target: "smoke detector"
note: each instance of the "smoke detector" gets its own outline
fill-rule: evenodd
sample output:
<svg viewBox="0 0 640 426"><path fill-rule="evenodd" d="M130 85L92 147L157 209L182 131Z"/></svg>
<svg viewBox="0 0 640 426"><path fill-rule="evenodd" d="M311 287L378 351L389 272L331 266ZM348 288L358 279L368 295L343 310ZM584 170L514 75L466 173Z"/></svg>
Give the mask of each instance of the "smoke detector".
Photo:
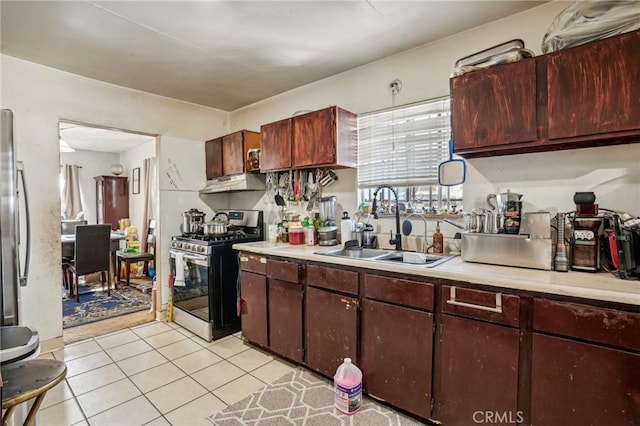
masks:
<svg viewBox="0 0 640 426"><path fill-rule="evenodd" d="M392 95L396 95L401 91L402 87L402 83L399 79L395 79L389 83L389 90Z"/></svg>

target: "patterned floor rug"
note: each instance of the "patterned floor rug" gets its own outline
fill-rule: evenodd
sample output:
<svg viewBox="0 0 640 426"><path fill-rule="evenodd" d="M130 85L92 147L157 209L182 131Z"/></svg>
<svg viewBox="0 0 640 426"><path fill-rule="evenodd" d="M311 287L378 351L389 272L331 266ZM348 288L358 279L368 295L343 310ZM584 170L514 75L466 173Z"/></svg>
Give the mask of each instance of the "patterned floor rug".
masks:
<svg viewBox="0 0 640 426"><path fill-rule="evenodd" d="M308 426L355 425L368 426L396 425L400 426L423 425L419 421L394 411L366 396L363 397L363 404L360 410L351 416L344 415L334 408L334 395L332 382L302 367L298 368L242 400L229 406L225 409L208 417L215 426L238 426L242 425L257 426L303 425Z"/></svg>
<svg viewBox="0 0 640 426"><path fill-rule="evenodd" d="M120 285L117 290L111 290L111 294L109 297L106 290L102 291L99 283L95 285L88 285L80 294L80 303L76 302L74 297L63 300L63 327L64 329L78 326L102 320L149 309L150 307L151 298L149 294L145 294L132 287L124 285Z"/></svg>

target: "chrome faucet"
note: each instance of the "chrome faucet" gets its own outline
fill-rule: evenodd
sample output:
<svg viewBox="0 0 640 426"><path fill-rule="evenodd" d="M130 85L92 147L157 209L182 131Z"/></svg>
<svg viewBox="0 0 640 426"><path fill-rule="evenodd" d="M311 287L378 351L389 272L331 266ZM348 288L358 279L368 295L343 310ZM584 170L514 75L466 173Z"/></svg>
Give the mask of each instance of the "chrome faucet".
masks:
<svg viewBox="0 0 640 426"><path fill-rule="evenodd" d="M424 223L424 234L422 247L423 253L428 253L429 249L433 248L433 244L429 245L428 246L427 239L428 222L422 215L415 213L411 213L405 217L405 221L409 221L407 220L412 217L417 217L421 219ZM405 225L403 221L403 232L408 236L406 228L405 230Z"/></svg>
<svg viewBox="0 0 640 426"><path fill-rule="evenodd" d="M395 199L395 211L396 231L395 238L393 237L393 233L391 233L391 237L388 244L394 244L396 250L402 250L402 237L400 231L400 214L399 209L398 196L396 190L387 184L383 184L378 186L374 192L373 196L372 211L373 216L376 220L378 218L377 211L377 201L376 201L378 192L382 189L385 188L389 189L394 195Z"/></svg>

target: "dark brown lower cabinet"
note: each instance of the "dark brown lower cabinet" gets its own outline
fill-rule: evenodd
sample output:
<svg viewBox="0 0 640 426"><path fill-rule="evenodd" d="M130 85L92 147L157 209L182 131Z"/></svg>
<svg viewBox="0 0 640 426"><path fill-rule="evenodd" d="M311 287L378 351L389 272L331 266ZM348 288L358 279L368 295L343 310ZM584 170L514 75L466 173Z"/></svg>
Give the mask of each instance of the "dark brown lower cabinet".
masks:
<svg viewBox="0 0 640 426"><path fill-rule="evenodd" d="M266 276L242 270L240 276L240 281L242 304L242 334L246 339L250 341L266 347L268 346L267 298L267 282Z"/></svg>
<svg viewBox="0 0 640 426"><path fill-rule="evenodd" d="M344 358L350 357L354 363L358 364L357 353L358 327L358 301L356 297L346 296L308 286L306 293L306 365L311 368L325 375L332 377Z"/></svg>
<svg viewBox="0 0 640 426"><path fill-rule="evenodd" d="M431 414L431 387L433 340L433 317L431 313L371 300L365 298L362 309L362 368L364 373L363 382L364 390L370 395L425 418L429 418Z"/></svg>
<svg viewBox="0 0 640 426"><path fill-rule="evenodd" d="M517 407L519 332L516 328L443 314L440 339L441 349L441 381L440 391L437 397L437 420L448 426L469 425L480 423L506 424L515 423L521 415ZM498 423L494 422L497 416L501 419Z"/></svg>
<svg viewBox="0 0 640 426"><path fill-rule="evenodd" d="M303 298L302 287L299 283L293 283L281 280L269 278L268 287L269 299L268 303L269 309L269 341L271 350L285 357L298 362L303 362L303 331L302 302Z"/></svg>
<svg viewBox="0 0 640 426"><path fill-rule="evenodd" d="M533 340L531 424L536 425L640 425L640 355L624 351L558 337L534 333Z"/></svg>

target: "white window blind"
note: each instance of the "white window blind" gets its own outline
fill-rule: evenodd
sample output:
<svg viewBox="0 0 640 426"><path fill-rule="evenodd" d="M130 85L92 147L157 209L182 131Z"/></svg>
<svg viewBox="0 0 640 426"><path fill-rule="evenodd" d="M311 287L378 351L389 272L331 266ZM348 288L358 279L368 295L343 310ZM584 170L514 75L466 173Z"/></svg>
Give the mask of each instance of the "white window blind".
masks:
<svg viewBox="0 0 640 426"><path fill-rule="evenodd" d="M401 187L438 184L438 164L448 159L448 142L451 136L450 121L450 103L448 98L428 101L360 115L358 119L359 138L358 143L358 161L357 176L359 188L372 188L384 183L397 187Z"/></svg>

